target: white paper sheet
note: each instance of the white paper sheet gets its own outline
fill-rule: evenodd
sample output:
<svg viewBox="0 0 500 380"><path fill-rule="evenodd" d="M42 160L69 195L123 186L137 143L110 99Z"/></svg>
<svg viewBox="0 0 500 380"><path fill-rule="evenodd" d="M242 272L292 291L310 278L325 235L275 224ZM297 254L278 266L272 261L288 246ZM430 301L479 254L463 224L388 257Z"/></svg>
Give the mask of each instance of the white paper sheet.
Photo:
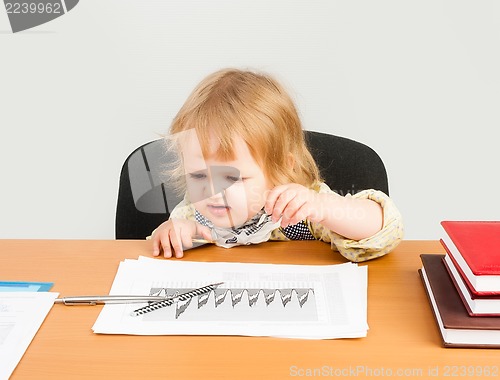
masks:
<svg viewBox="0 0 500 380"><path fill-rule="evenodd" d="M0 292L0 379L8 379L21 359L32 340L51 308L58 293L48 292Z"/></svg>
<svg viewBox="0 0 500 380"><path fill-rule="evenodd" d="M225 282L215 290L205 295L136 317L130 315L131 311L148 304L105 305L93 327L94 333L156 335L230 335L263 336L316 339L365 337L367 332L367 266L360 267L353 263L320 266L229 263L208 263L181 261L164 261L140 256L139 260L127 260L120 263L110 294L127 294L138 295L183 293L188 290L219 282Z"/></svg>

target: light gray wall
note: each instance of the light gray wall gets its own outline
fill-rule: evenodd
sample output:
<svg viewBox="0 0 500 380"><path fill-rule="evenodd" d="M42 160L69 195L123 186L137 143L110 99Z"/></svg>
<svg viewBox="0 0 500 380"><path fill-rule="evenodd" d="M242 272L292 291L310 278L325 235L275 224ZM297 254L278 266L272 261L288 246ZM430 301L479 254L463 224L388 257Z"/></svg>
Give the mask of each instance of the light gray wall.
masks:
<svg viewBox="0 0 500 380"><path fill-rule="evenodd" d="M391 194L405 218L407 239L436 239L442 233L438 222L443 219L500 219L497 130L500 125L500 1L433 0L429 1L284 1L231 1L83 0L66 15L34 29L12 35L5 10L0 6L0 127L1 135L0 238L55 238L114 239L114 217L120 166L130 151L166 131L172 118L194 85L207 74L222 67L254 68L274 74L289 88L298 105L305 128L357 139L373 147L385 161L389 175Z"/></svg>

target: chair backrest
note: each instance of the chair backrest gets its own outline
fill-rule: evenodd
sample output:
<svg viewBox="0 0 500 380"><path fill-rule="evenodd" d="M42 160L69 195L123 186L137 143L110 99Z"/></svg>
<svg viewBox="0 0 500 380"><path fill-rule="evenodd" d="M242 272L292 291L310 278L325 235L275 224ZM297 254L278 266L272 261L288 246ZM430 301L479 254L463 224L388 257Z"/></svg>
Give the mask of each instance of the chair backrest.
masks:
<svg viewBox="0 0 500 380"><path fill-rule="evenodd" d="M333 190L341 195L352 194L368 189L380 190L389 196L388 178L384 163L380 157L373 149L362 143L346 138L318 132L307 131L305 135L308 146L319 168L324 181Z"/></svg>
<svg viewBox="0 0 500 380"><path fill-rule="evenodd" d="M147 236L160 224L169 218L170 211L181 201L181 197L174 192L169 182L165 181L164 170L173 157L172 153L166 152L163 140L159 139L145 144L133 151L127 158L123 164L120 177L115 224L115 233L116 239L143 239ZM353 194L365 189L374 189L389 193L387 175L384 164L378 154L371 148L359 142L345 138L318 132L305 131L305 136L309 148L320 169L321 174L325 182L340 195Z"/></svg>

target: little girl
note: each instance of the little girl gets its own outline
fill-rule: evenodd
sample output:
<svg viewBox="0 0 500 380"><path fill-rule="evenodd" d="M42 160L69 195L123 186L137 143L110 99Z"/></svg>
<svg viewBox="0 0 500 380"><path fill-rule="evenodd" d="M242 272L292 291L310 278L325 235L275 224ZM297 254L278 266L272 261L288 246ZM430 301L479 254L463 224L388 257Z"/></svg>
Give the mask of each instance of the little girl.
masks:
<svg viewBox="0 0 500 380"><path fill-rule="evenodd" d="M173 172L179 188L185 195L183 201L172 210L169 220L160 225L152 234L153 256L159 256L162 249L164 257L183 257L183 249L191 248L197 236L224 247L264 242L270 240L296 240L317 239L328 243L350 261L359 262L382 256L397 246L403 235L403 226L400 214L389 197L380 191L368 190L343 197L334 192L321 180L318 168L306 146L300 121L293 102L281 85L269 76L248 71L228 69L211 74L199 84L188 98L173 121L167 140L172 148L177 150L180 159Z"/></svg>

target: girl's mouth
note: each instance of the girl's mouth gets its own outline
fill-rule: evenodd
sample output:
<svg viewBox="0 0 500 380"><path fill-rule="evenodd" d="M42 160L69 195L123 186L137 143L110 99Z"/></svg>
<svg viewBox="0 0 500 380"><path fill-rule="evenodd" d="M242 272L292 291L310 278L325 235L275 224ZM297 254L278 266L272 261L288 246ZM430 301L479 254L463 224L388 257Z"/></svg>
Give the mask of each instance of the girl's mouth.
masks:
<svg viewBox="0 0 500 380"><path fill-rule="evenodd" d="M223 205L207 205L207 208L209 212L213 215L217 217L226 216L228 215L230 208L230 207Z"/></svg>

